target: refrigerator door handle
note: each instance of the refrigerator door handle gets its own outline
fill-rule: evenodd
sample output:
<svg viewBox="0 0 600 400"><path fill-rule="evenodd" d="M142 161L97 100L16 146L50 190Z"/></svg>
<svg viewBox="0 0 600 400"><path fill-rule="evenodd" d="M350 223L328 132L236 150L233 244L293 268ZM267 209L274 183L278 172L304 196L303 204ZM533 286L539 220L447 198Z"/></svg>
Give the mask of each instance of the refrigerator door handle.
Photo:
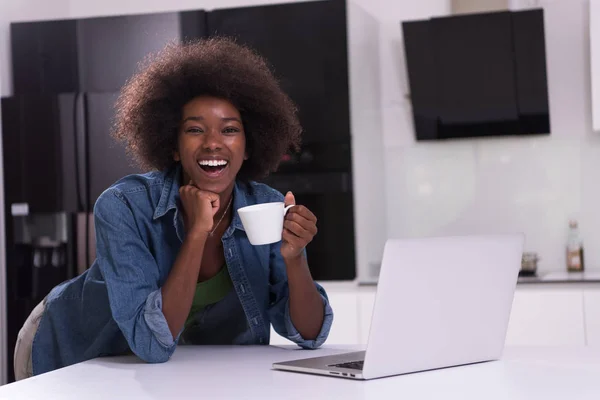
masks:
<svg viewBox="0 0 600 400"><path fill-rule="evenodd" d="M76 181L77 211L81 212L85 210L86 206L84 203L84 184L81 182L85 180L84 172L82 167L86 161L84 159L85 155L84 151L85 132L83 128L83 122L82 107L80 106L82 94L80 93L76 93L74 98L73 111L74 144L75 160L74 170L75 168Z"/></svg>
<svg viewBox="0 0 600 400"><path fill-rule="evenodd" d="M76 214L76 235L75 239L76 251L76 274L79 275L87 270L96 257L96 246L93 213L80 212Z"/></svg>
<svg viewBox="0 0 600 400"><path fill-rule="evenodd" d="M89 115L88 94L82 94L83 102L83 127L84 139L83 143L84 171L84 179L83 184L85 209L83 210L86 214L85 221L85 249L86 269L91 265L91 255L90 248L92 244L90 238L90 216L93 206L90 201L91 197L90 189L90 162L89 139L89 134L90 130L89 125Z"/></svg>

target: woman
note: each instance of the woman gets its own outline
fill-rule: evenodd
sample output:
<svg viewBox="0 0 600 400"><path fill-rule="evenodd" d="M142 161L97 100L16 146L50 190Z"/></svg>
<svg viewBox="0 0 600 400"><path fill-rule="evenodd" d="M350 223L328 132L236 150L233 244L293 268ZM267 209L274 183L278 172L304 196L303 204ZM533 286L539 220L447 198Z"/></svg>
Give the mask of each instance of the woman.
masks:
<svg viewBox="0 0 600 400"><path fill-rule="evenodd" d="M315 215L302 205L293 206L286 215L281 242L262 246L250 245L236 210L250 204L279 201L295 205L293 193L284 196L268 186L252 181L274 171L285 152L298 147L301 130L292 101L284 94L262 58L230 40L218 38L182 45L170 45L149 62L124 88L117 103L116 138L122 140L139 163L155 172L126 176L102 193L94 208L98 255L90 269L80 276L56 287L32 313L19 334L15 354L15 372L17 380L99 356L132 352L147 362L166 362L178 343L203 344L268 344L270 328L304 348L316 348L326 340L333 316L325 291L311 280L304 249L317 232Z"/></svg>

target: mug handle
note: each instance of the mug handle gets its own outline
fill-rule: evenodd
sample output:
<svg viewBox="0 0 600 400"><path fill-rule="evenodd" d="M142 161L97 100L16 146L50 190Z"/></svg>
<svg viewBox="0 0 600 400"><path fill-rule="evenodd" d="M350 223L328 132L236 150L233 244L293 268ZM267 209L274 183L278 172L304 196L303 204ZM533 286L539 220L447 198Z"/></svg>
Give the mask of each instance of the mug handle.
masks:
<svg viewBox="0 0 600 400"><path fill-rule="evenodd" d="M283 216L284 214L284 218L285 216L290 208L291 208L295 205L287 205L289 206L285 206L284 209Z"/></svg>

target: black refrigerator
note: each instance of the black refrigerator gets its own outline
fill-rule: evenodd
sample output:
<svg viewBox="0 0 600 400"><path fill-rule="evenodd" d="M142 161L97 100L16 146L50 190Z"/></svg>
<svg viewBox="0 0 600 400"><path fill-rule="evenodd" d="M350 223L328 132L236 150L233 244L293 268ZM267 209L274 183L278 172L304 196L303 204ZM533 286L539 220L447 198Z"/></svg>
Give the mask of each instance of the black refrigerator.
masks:
<svg viewBox="0 0 600 400"><path fill-rule="evenodd" d="M85 271L95 258L95 242L92 212L94 203L100 194L113 183L127 174L139 172L128 159L123 148L109 136L117 93L65 93L53 95L19 95L1 99L6 234L7 322L8 354L12 356L18 331L33 308L45 297L52 287ZM13 379L12 362L9 362L9 380Z"/></svg>

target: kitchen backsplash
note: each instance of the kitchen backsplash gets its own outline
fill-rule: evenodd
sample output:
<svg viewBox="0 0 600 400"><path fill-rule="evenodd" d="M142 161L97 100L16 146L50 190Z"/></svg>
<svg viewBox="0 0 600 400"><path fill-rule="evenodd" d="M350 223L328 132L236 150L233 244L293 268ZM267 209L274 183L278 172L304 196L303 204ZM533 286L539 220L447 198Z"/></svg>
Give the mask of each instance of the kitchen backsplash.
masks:
<svg viewBox="0 0 600 400"><path fill-rule="evenodd" d="M559 270L565 268L565 251L569 219L578 219L584 243L587 268L600 268L600 186L597 182L600 174L600 140L595 143L589 141L534 138L517 140L513 139L428 145L386 149L388 201L388 236L401 237L520 231L526 234L526 251L535 251L540 255L539 270Z"/></svg>

